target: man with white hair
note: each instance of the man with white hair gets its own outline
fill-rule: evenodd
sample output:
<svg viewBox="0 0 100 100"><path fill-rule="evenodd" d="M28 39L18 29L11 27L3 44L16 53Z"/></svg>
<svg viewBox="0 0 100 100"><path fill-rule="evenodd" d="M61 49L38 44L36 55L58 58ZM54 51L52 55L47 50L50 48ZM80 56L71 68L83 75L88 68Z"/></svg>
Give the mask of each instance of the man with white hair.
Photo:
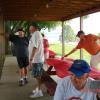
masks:
<svg viewBox="0 0 100 100"><path fill-rule="evenodd" d="M60 79L62 80L58 82L56 90L54 97L54 100L100 100L100 91L97 91L97 93L93 91L91 91L93 90L89 88L91 83L91 82L95 81L93 79L89 77L89 72L91 71L90 67L86 61L82 60L75 60L73 64L72 65L69 70L70 72L70 76L64 77L66 78Z"/></svg>
<svg viewBox="0 0 100 100"><path fill-rule="evenodd" d="M42 82L41 84L41 78L43 70L44 56L43 40L42 36L38 29L39 28L37 24L33 23L32 25L31 23L29 30L31 34L31 37L29 43L29 62L30 66L32 69L32 74L33 78L36 78L37 82L37 86L35 90L33 90L33 94L29 97L31 98L34 98L43 96L42 89L41 91L41 86Z"/></svg>

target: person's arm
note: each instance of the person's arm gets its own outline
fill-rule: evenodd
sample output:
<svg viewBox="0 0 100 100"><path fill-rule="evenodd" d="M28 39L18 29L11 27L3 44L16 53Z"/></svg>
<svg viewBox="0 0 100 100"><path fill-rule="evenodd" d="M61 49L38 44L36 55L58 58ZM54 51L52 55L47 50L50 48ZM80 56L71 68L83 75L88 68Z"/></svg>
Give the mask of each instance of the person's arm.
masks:
<svg viewBox="0 0 100 100"><path fill-rule="evenodd" d="M29 44L29 38L27 37L25 37L26 46L30 45Z"/></svg>
<svg viewBox="0 0 100 100"><path fill-rule="evenodd" d="M68 56L73 53L78 49L81 49L82 47L82 40L80 40L76 47L69 52L69 53L65 55L60 59L64 59L63 58Z"/></svg>
<svg viewBox="0 0 100 100"><path fill-rule="evenodd" d="M33 47L32 50L31 57L30 55L29 62L31 68L32 62L32 61L36 52L39 45L39 41L38 38L37 33L34 33L34 36L32 36L32 44L33 42L32 47Z"/></svg>
<svg viewBox="0 0 100 100"><path fill-rule="evenodd" d="M68 54L64 55L64 57L66 57L73 53L77 50L76 46L75 48L71 50Z"/></svg>
<svg viewBox="0 0 100 100"><path fill-rule="evenodd" d="M37 48L35 47L33 47L31 56L29 60L29 66L30 70L32 66L32 61L36 52Z"/></svg>
<svg viewBox="0 0 100 100"><path fill-rule="evenodd" d="M32 61L36 52L37 48L35 47L33 47L32 52L30 59L30 61Z"/></svg>
<svg viewBox="0 0 100 100"><path fill-rule="evenodd" d="M100 93L98 93L97 96L97 100L100 100Z"/></svg>
<svg viewBox="0 0 100 100"><path fill-rule="evenodd" d="M49 43L47 39L47 47L49 47Z"/></svg>
<svg viewBox="0 0 100 100"><path fill-rule="evenodd" d="M9 37L9 41L14 42L12 43L16 42L16 38L17 36L13 34L10 34Z"/></svg>

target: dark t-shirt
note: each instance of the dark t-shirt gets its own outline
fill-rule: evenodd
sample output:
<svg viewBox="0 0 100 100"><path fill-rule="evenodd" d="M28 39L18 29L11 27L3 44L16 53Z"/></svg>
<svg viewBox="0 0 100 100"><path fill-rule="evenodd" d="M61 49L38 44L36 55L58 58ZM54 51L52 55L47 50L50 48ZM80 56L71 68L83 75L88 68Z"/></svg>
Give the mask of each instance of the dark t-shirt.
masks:
<svg viewBox="0 0 100 100"><path fill-rule="evenodd" d="M16 35L10 35L9 40L14 44L16 56L19 57L28 57L28 49L29 39L26 37L24 37L22 38Z"/></svg>

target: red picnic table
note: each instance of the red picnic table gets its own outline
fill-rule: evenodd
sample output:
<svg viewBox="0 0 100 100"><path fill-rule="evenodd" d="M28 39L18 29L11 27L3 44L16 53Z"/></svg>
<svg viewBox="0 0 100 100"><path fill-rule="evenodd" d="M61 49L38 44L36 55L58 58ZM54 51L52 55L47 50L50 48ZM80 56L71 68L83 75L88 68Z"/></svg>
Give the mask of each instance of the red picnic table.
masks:
<svg viewBox="0 0 100 100"><path fill-rule="evenodd" d="M68 70L71 66L74 60L72 59L63 60L56 58L51 58L47 60L46 61L46 62L48 66L49 64L48 69L45 74L44 76L46 76L42 78L45 79L45 83L47 87L48 93L51 95L53 95L55 91L57 83L49 76L52 75L56 75L61 78L63 78L69 75L69 71ZM95 79L99 79L100 77L100 72L95 69L94 70L91 66L91 71L89 75L91 77ZM53 70L54 69L56 70Z"/></svg>
<svg viewBox="0 0 100 100"><path fill-rule="evenodd" d="M48 70L49 69L51 69L51 66L53 69L53 66L56 72L55 76L56 75L60 77L61 78L62 78L69 75L69 71L68 70L71 66L74 60L73 59L69 59L63 60L55 58L51 58L46 61L46 62L49 66ZM100 77L100 71L97 70L93 67L91 67L91 71L89 75L91 77L95 79L99 79ZM49 70L49 71L50 71L51 70ZM52 74L52 71L51 72Z"/></svg>

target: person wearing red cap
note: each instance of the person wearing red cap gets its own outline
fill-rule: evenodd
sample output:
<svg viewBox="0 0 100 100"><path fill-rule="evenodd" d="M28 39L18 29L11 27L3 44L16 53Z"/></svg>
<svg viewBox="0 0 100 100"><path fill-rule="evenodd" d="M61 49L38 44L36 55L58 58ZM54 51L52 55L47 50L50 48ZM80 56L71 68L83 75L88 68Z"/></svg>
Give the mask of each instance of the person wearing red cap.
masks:
<svg viewBox="0 0 100 100"><path fill-rule="evenodd" d="M89 64L84 60L75 60L69 69L70 73L70 76L67 76L60 80L57 85L56 91L54 96L54 100L100 100L100 91L97 91L96 88L92 88L94 87L93 85L95 84L91 84L96 80L93 80L93 79L89 77L89 74L91 70ZM100 89L99 86L98 89ZM98 82L100 83L100 81ZM100 86L100 84L98 85Z"/></svg>
<svg viewBox="0 0 100 100"><path fill-rule="evenodd" d="M97 66L100 61L100 46L97 42L97 40L100 40L100 37L97 36L92 34L84 35L86 34L82 31L79 31L77 35L78 38L79 36L80 40L77 46L67 54L63 57L66 57L73 53L78 49L85 49L91 56L92 54L91 58L90 65L93 67L97 68Z"/></svg>
<svg viewBox="0 0 100 100"><path fill-rule="evenodd" d="M49 58L49 52L48 47L49 49L49 42L48 41L45 37L43 33L42 32L43 42L44 50L44 54L45 60Z"/></svg>

